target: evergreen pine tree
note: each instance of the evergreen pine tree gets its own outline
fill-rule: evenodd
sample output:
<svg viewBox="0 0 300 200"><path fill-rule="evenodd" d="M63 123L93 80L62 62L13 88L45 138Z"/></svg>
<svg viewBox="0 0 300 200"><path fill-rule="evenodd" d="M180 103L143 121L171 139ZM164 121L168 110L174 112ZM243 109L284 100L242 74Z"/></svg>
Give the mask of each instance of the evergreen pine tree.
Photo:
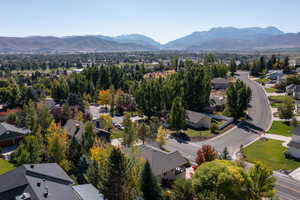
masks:
<svg viewBox="0 0 300 200"><path fill-rule="evenodd" d="M110 157L108 158L107 169L107 174L104 181L103 188L103 193L105 197L109 200L126 200L126 187L125 187L128 183L128 174L127 163L126 159L124 155L121 151L120 149L114 148L111 153Z"/></svg>
<svg viewBox="0 0 300 200"><path fill-rule="evenodd" d="M151 169L150 165L148 161L146 161L146 162L140 176L140 185L144 200L158 200L162 199L162 194L161 189L157 181L153 175Z"/></svg>
<svg viewBox="0 0 300 200"><path fill-rule="evenodd" d="M93 130L93 126L92 122L87 122L85 126L85 130L83 134L81 142L82 144L82 148L84 153L89 153L90 148L93 146L95 138L95 134Z"/></svg>

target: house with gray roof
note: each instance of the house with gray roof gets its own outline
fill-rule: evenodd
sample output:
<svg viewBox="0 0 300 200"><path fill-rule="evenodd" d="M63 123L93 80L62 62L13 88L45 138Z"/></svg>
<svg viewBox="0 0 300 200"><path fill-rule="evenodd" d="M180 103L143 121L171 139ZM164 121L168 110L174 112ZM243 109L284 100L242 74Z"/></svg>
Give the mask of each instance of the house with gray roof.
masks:
<svg viewBox="0 0 300 200"><path fill-rule="evenodd" d="M196 112L188 110L186 112L186 122L188 126L195 129L208 128L210 127L211 121L211 117L208 115L204 113Z"/></svg>
<svg viewBox="0 0 300 200"><path fill-rule="evenodd" d="M18 143L23 137L31 132L30 130L23 128L16 127L15 125L9 124L5 122L1 123L0 124L0 146L3 147L14 145Z"/></svg>
<svg viewBox="0 0 300 200"><path fill-rule="evenodd" d="M102 195L94 188L90 186L86 187L84 185L81 191L74 189L72 185L74 184L73 180L66 174L60 166L55 163L46 163L42 164L26 164L12 170L0 176L0 200L99 200L103 200ZM88 198L83 194L87 191L94 194L90 194L90 197L97 197L95 198Z"/></svg>
<svg viewBox="0 0 300 200"><path fill-rule="evenodd" d="M288 153L293 157L300 159L300 127L299 125L295 127L292 131L293 134L292 139L287 145L288 147Z"/></svg>
<svg viewBox="0 0 300 200"><path fill-rule="evenodd" d="M223 78L218 77L220 78L215 78L211 80L212 86L213 88L217 90L220 89L227 89L229 86L229 81L227 79Z"/></svg>
<svg viewBox="0 0 300 200"><path fill-rule="evenodd" d="M82 200L104 200L104 196L100 193L99 192L92 184L82 184L84 185L80 185L72 186L76 193L80 195L81 199Z"/></svg>
<svg viewBox="0 0 300 200"><path fill-rule="evenodd" d="M76 120L72 119L69 119L65 125L64 128L70 138L74 137L76 138L78 142L80 142L83 134L84 134L85 130L85 124L81 121ZM107 131L103 129L97 128L95 124L94 131L99 138L104 141L109 142L110 140L110 132Z"/></svg>
<svg viewBox="0 0 300 200"><path fill-rule="evenodd" d="M177 178L185 178L186 171L186 167L184 166L188 165L188 161L177 151L169 152L164 151L156 147L149 145L146 144L139 146L139 149L142 157L149 162L153 174L160 182L162 179L173 180Z"/></svg>
<svg viewBox="0 0 300 200"><path fill-rule="evenodd" d="M300 85L291 84L289 85L285 88L286 90L286 94L288 95L292 95L295 100L295 108L296 112L298 112L299 114L300 110Z"/></svg>

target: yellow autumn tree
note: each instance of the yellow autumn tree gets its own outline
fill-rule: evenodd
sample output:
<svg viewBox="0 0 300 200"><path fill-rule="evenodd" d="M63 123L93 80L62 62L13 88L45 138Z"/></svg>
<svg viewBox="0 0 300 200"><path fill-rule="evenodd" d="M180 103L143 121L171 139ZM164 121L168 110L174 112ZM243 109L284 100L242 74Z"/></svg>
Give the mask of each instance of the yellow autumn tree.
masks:
<svg viewBox="0 0 300 200"><path fill-rule="evenodd" d="M97 97L97 103L101 105L105 105L109 104L110 90L108 89L106 90L100 90Z"/></svg>
<svg viewBox="0 0 300 200"><path fill-rule="evenodd" d="M113 127L112 122L112 117L110 115L106 114L101 114L100 116L100 120L102 128L103 128L110 131Z"/></svg>
<svg viewBox="0 0 300 200"><path fill-rule="evenodd" d="M70 167L67 160L66 159L66 155L68 147L68 138L67 133L63 130L59 124L56 124L53 120L47 130L47 136L46 134L47 142L47 146L48 162L55 162L59 164L67 171L68 171Z"/></svg>
<svg viewBox="0 0 300 200"><path fill-rule="evenodd" d="M107 145L103 144L104 145L94 145L90 150L90 159L95 161L99 162L101 166L104 166L106 163L110 155L113 148L111 145Z"/></svg>
<svg viewBox="0 0 300 200"><path fill-rule="evenodd" d="M165 144L166 144L167 136L167 132L165 128L161 126L160 126L158 130L158 132L156 138L156 142L159 144L160 148Z"/></svg>

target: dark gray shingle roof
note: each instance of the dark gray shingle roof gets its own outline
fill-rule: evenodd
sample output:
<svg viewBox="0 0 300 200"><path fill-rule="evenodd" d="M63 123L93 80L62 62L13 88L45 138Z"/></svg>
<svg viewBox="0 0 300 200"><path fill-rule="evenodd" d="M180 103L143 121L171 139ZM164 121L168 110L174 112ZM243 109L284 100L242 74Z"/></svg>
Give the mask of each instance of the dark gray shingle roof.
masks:
<svg viewBox="0 0 300 200"><path fill-rule="evenodd" d="M214 84L229 84L229 81L227 79L223 78L215 78L210 81Z"/></svg>
<svg viewBox="0 0 300 200"><path fill-rule="evenodd" d="M69 136L71 137L75 136L77 140L80 140L85 130L85 127L83 122L72 119L69 119L65 125L64 128Z"/></svg>
<svg viewBox="0 0 300 200"><path fill-rule="evenodd" d="M31 132L30 130L23 128L16 127L15 125L9 124L5 122L4 122L0 124L0 135L1 135L7 132L12 132L21 134L25 135Z"/></svg>
<svg viewBox="0 0 300 200"><path fill-rule="evenodd" d="M293 134L296 135L300 136L300 126L298 125L295 127L294 128L292 131Z"/></svg>
<svg viewBox="0 0 300 200"><path fill-rule="evenodd" d="M295 141L290 141L287 145L287 146L292 147L299 149L300 149L300 143L294 142Z"/></svg>
<svg viewBox="0 0 300 200"><path fill-rule="evenodd" d="M204 114L199 112L196 112L188 110L186 112L187 120L193 123L196 123L203 119L203 118L208 117L208 116Z"/></svg>
<svg viewBox="0 0 300 200"><path fill-rule="evenodd" d="M73 183L72 179L55 163L43 163L45 164L23 165L0 176L0 200L15 200L15 197L23 194L24 193L29 193L32 199L33 200L61 199L64 200L70 199L75 200L80 200L75 192L71 186ZM44 193L47 189L49 194L47 198L44 197ZM37 184L40 183L40 185Z"/></svg>
<svg viewBox="0 0 300 200"><path fill-rule="evenodd" d="M296 85L294 89L294 92L300 92L300 85Z"/></svg>
<svg viewBox="0 0 300 200"><path fill-rule="evenodd" d="M187 162L187 161L178 151L168 152L163 151L155 147L148 145L142 145L138 148L140 148L141 155L144 159L148 161L151 167L154 176L162 175L163 173L171 170L181 166L189 162Z"/></svg>
<svg viewBox="0 0 300 200"><path fill-rule="evenodd" d="M102 194L91 184L85 184L81 185L73 186L73 188L81 198L81 200L104 200L104 198Z"/></svg>

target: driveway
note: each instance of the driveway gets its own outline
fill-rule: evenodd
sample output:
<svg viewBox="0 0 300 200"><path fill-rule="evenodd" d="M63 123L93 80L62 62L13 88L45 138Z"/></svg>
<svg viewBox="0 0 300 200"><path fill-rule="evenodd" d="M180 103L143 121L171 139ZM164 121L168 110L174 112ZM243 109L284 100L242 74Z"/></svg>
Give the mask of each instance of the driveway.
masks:
<svg viewBox="0 0 300 200"><path fill-rule="evenodd" d="M192 142L181 143L174 139L169 139L165 147L166 149L173 150L177 150L182 153L182 155L189 159L191 161L195 160L197 150L204 144L209 144L213 146L217 151L222 152L225 147L227 147L230 154L232 156L238 151L241 145L245 145L259 137L261 132L267 129L271 123L272 119L271 111L268 102L267 98L264 91L259 84L249 79L248 78L248 72L238 72L238 78L243 81L246 85L250 87L252 91L252 97L248 111L248 119L244 122L240 123L234 128L221 135L206 141L192 143Z"/></svg>

